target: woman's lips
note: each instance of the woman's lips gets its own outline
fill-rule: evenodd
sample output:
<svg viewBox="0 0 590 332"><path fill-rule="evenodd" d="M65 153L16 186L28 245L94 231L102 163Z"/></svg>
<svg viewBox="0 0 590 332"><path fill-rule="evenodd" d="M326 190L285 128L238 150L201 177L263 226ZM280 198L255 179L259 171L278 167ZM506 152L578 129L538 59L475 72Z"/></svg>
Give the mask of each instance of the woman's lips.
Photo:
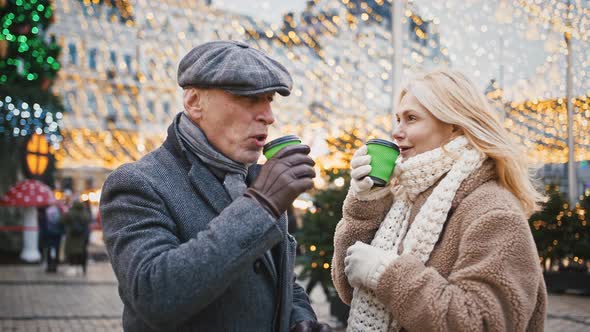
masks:
<svg viewBox="0 0 590 332"><path fill-rule="evenodd" d="M412 150L414 148L400 148L400 154L405 158L407 157Z"/></svg>

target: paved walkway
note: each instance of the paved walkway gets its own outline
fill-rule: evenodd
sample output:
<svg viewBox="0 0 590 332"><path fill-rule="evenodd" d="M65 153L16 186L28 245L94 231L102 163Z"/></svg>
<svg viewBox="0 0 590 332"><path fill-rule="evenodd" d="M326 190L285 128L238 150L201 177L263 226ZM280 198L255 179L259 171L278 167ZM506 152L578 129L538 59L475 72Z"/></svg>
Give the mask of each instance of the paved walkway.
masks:
<svg viewBox="0 0 590 332"><path fill-rule="evenodd" d="M87 276L65 276L68 266L61 266L58 274L45 274L40 266L0 265L0 331L83 331L121 331L121 319L122 305L117 293L116 280L108 263L94 263L89 265ZM567 295L550 295L546 332L590 331L590 297ZM329 307L320 288L316 287L310 295L315 309L320 319L337 327L336 331L343 331L334 318L329 315Z"/></svg>

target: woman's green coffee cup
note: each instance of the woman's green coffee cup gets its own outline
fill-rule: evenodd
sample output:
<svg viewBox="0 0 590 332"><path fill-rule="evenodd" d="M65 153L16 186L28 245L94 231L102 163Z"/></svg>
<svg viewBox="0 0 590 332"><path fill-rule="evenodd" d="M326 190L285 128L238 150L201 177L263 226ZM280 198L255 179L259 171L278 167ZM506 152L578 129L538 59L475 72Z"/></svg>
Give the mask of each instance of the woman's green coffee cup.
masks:
<svg viewBox="0 0 590 332"><path fill-rule="evenodd" d="M301 143L301 139L295 135L288 135L286 136L280 137L264 145L263 149L263 153L267 160L271 158L279 151L283 148L287 146Z"/></svg>
<svg viewBox="0 0 590 332"><path fill-rule="evenodd" d="M400 153L399 147L395 143L381 139L371 139L366 143L368 150L368 155L371 155L371 162L370 164L372 169L369 175L373 181L375 186L380 187L384 187L389 181L395 167L396 161Z"/></svg>

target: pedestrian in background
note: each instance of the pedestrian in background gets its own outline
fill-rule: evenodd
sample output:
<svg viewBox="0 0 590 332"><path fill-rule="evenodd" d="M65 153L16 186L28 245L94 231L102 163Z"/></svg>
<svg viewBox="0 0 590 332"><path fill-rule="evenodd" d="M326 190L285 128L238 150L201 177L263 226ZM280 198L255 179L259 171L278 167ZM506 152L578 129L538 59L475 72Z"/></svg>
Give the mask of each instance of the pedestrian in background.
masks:
<svg viewBox="0 0 590 332"><path fill-rule="evenodd" d="M57 273L60 259L60 246L64 231L64 226L62 222L62 213L60 208L57 204L53 204L39 210L39 218L41 245L43 255L45 260L46 268L46 272L51 273Z"/></svg>
<svg viewBox="0 0 590 332"><path fill-rule="evenodd" d="M63 217L63 222L66 231L65 246L65 254L68 262L76 271L78 267L81 267L83 274L86 274L87 264L87 250L89 234L89 226L92 220L91 216L88 210L82 202L76 201L69 210Z"/></svg>
<svg viewBox="0 0 590 332"><path fill-rule="evenodd" d="M524 148L514 143L493 112L485 97L473 83L457 71L439 70L420 75L409 82L402 91L395 112L396 123L393 137L401 151L390 187L376 188L368 176L371 168L366 146L359 149L351 161L352 177L350 189L343 206L343 217L336 229L332 272L336 288L343 301L351 304L348 331L542 331L544 327L547 295L537 252L527 220L542 197L533 184Z"/></svg>

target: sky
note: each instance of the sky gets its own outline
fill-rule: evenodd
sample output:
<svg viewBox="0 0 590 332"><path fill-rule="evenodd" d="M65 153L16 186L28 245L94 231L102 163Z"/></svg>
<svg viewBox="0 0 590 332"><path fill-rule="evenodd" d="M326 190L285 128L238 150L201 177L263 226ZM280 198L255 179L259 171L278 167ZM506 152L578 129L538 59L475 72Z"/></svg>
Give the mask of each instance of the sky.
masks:
<svg viewBox="0 0 590 332"><path fill-rule="evenodd" d="M532 21L525 12L515 8L512 1L507 1L509 14L522 13L514 17L512 22L503 24L496 21L500 1L488 2L484 0L443 0L439 1L421 0L413 0L420 15L427 19L437 18L441 41L444 47L448 48L453 67L460 68L467 73L484 89L492 79L503 82L509 99L516 100L535 98L549 98L565 95L565 56L556 51L548 52L545 40L530 38L529 33L545 36L552 35L552 40L562 40L562 36L538 24L534 24L534 29L530 29ZM268 0L256 1L234 0L213 0L214 7L252 16L270 23L280 24L283 14L290 11L300 12L305 8L306 0ZM577 44L574 49L574 72L582 72L585 68L584 55L588 50L588 45ZM574 94L582 94L590 88L587 77L574 78ZM552 55L554 60L546 61Z"/></svg>
<svg viewBox="0 0 590 332"><path fill-rule="evenodd" d="M271 23L279 24L282 20L282 15L290 11L296 12L300 12L305 8L306 0L264 0L260 1L236 0L213 0L213 6L217 8L230 10L236 12L249 15Z"/></svg>

